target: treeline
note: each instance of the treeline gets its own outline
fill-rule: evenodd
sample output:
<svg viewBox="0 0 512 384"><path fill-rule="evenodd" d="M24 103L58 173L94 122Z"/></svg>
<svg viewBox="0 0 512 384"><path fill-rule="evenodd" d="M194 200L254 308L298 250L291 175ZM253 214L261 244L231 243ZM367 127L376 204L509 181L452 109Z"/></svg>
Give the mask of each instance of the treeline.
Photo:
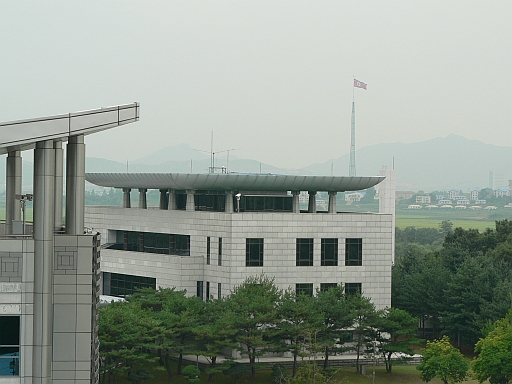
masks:
<svg viewBox="0 0 512 384"><path fill-rule="evenodd" d="M99 325L102 382L115 380L116 375L125 374L134 382L149 377L146 368L159 362L167 371L168 377L172 379L171 359L178 359L177 375L182 373L184 355L204 356L211 364L205 372L211 376L221 372L235 377L246 372L253 379L258 365L257 358L267 353L277 353L290 352L293 356L293 368L289 376L291 381L297 373L300 360L305 356L318 355L323 356L323 372L329 372L329 357L343 352L354 351L357 357L357 369L360 370L359 359L368 347L373 350L372 342L377 341L379 348L378 352L385 361L388 372L392 369L391 357L394 352L413 353L409 345L418 340L408 338L416 333L418 320L403 310L390 308L377 311L370 300L359 294L345 294L342 284L317 292L315 296L297 295L292 288L284 291L277 288L272 279L263 275L249 278L224 298L204 301L196 297L186 297L185 292L172 289L144 289L128 297L125 302L113 303L100 310ZM217 364L217 357L227 349L235 350L250 360L248 365L237 364L231 359L227 359L221 364ZM280 371L280 376L286 376L286 372Z"/></svg>
<svg viewBox="0 0 512 384"><path fill-rule="evenodd" d="M430 337L436 338L443 334L448 334L459 346L462 342L473 346L483 334L486 327L498 319L503 318L512 304L511 296L512 288L512 221L497 221L495 230L487 230L483 232L473 229L465 230L461 228L452 229L449 222L443 222L442 228L438 232L444 239L440 247L436 248L436 238L430 247L435 247L430 251L422 243L404 242L398 246L399 237L408 238L415 237L412 230L397 231L397 252L392 274L392 307L403 309L418 317L431 333ZM405 232L412 232L412 236L406 236ZM430 236L426 233L425 239Z"/></svg>

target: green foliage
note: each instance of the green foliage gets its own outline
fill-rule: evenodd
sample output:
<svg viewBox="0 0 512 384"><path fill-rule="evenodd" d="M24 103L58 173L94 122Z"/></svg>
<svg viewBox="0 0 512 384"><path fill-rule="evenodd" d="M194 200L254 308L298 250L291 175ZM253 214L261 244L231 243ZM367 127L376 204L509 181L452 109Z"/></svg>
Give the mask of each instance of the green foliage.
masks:
<svg viewBox="0 0 512 384"><path fill-rule="evenodd" d="M139 384L146 381L146 380L154 378L154 377L150 372L149 370L142 368L144 369L140 369L136 372L131 372L128 376L128 380L131 382L135 384Z"/></svg>
<svg viewBox="0 0 512 384"><path fill-rule="evenodd" d="M286 369L283 364L276 364L272 366L272 371L271 375L272 379L272 382L276 384L285 384L292 376Z"/></svg>
<svg viewBox="0 0 512 384"><path fill-rule="evenodd" d="M198 383L202 380L200 380L200 376L201 372L199 368L194 365L187 365L182 371L182 373L185 377L189 383Z"/></svg>
<svg viewBox="0 0 512 384"><path fill-rule="evenodd" d="M249 366L235 362L233 362L231 366L223 371L224 374L227 375L231 376L235 380L235 384L238 384L241 378L245 375L251 375L251 370Z"/></svg>
<svg viewBox="0 0 512 384"><path fill-rule="evenodd" d="M228 304L231 310L231 320L233 329L236 330L235 339L238 343L237 348L242 355L248 355L250 370L252 379L254 378L256 369L256 358L272 350L274 347L272 340L278 332L276 325L278 319L277 312L277 304L280 298L280 290L274 285L274 280L263 275L254 277L250 277L234 289L228 300Z"/></svg>
<svg viewBox="0 0 512 384"><path fill-rule="evenodd" d="M426 348L421 351L423 356L421 362L417 367L421 374L422 380L428 382L436 377L442 380L444 384L449 384L461 382L466 378L469 367L469 363L460 352L460 351L451 345L448 337L444 336L442 339L428 342Z"/></svg>
<svg viewBox="0 0 512 384"><path fill-rule="evenodd" d="M410 346L419 344L421 340L413 337L417 331L418 319L407 312L403 310L395 308L387 308L381 312L376 322L376 332L375 339L378 343L379 350L386 364L386 371L391 373L393 364L393 358L396 358L396 353L409 355L413 355L414 351Z"/></svg>
<svg viewBox="0 0 512 384"><path fill-rule="evenodd" d="M496 321L493 328L485 338L480 339L476 345L475 350L478 355L472 362L472 368L476 379L481 383L486 380L493 384L508 384L512 379L512 311L511 309L503 319Z"/></svg>

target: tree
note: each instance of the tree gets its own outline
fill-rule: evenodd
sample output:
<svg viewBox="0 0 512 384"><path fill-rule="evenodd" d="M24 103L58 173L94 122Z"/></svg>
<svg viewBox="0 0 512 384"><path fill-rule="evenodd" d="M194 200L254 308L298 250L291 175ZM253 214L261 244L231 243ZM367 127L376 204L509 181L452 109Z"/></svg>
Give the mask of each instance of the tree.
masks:
<svg viewBox="0 0 512 384"><path fill-rule="evenodd" d="M307 295L297 295L293 289L290 288L284 292L278 306L278 317L279 321L277 325L279 329L278 338L282 341L280 349L290 351L293 355L292 377L295 376L297 367L297 359L299 355L307 346L310 340L311 336L316 334L320 331L324 318L321 313L315 310L315 305L314 298Z"/></svg>
<svg viewBox="0 0 512 384"><path fill-rule="evenodd" d="M322 327L317 336L317 341L324 351L324 369L328 367L329 356L338 352L342 352L350 349L343 346L343 342L352 332L352 328L355 322L356 315L353 307L350 301L346 297L343 286L340 284L325 291L318 291L315 303L317 312L322 313L324 318Z"/></svg>
<svg viewBox="0 0 512 384"><path fill-rule="evenodd" d="M100 310L99 324L100 353L102 360L101 373L110 375L115 380L116 373L126 373L130 376L132 381L136 382L143 367L154 363L157 359L149 351L156 346L155 341L161 331L160 324L149 316L147 312L143 310L138 306L128 302L120 302L111 304Z"/></svg>
<svg viewBox="0 0 512 384"><path fill-rule="evenodd" d="M256 358L273 349L274 345L272 339L276 333L277 309L277 303L280 297L280 291L275 285L273 279L267 277L263 275L248 278L240 285L234 288L228 300L228 304L231 308L232 320L232 324L236 332L235 337L238 343L237 348L242 355L248 355L251 379L254 379L255 371Z"/></svg>
<svg viewBox="0 0 512 384"><path fill-rule="evenodd" d="M486 337L479 340L476 345L475 350L478 355L472 362L472 367L476 379L481 383L486 380L493 384L508 384L512 379L512 309L504 318L495 322L493 329L488 333Z"/></svg>
<svg viewBox="0 0 512 384"><path fill-rule="evenodd" d="M182 372L185 377L189 383L200 383L200 376L201 372L199 368L193 365L189 365L184 368Z"/></svg>
<svg viewBox="0 0 512 384"><path fill-rule="evenodd" d="M226 348L236 348L235 336L236 332L232 325L232 320L233 316L225 299L219 298L220 299L207 301L201 317L201 324L197 327L193 329L199 348L195 353L205 356L210 363L210 367L206 371L209 375L209 381L213 381L213 373L222 372L223 366L216 366L217 356Z"/></svg>
<svg viewBox="0 0 512 384"><path fill-rule="evenodd" d="M377 322L378 314L373 303L367 298L358 293L348 297L348 300L353 309L354 315L355 313L354 331L356 338L356 368L358 373L362 373L362 366L359 364L362 348L371 338L371 336L374 332L374 328Z"/></svg>
<svg viewBox="0 0 512 384"><path fill-rule="evenodd" d="M428 341L426 348L421 351L423 355L421 362L417 367L421 374L422 380L428 382L437 377L442 380L444 384L451 384L463 381L466 377L470 364L464 357L459 350L452 346L448 337L444 336L441 340Z"/></svg>
<svg viewBox="0 0 512 384"><path fill-rule="evenodd" d="M377 333L376 338L379 344L380 353L382 353L386 366L386 372L392 372L393 355L398 353L402 354L413 355L414 351L412 350L411 345L420 343L420 339L414 338L418 325L418 319L407 312L403 310L395 308L387 308L381 312L376 324Z"/></svg>

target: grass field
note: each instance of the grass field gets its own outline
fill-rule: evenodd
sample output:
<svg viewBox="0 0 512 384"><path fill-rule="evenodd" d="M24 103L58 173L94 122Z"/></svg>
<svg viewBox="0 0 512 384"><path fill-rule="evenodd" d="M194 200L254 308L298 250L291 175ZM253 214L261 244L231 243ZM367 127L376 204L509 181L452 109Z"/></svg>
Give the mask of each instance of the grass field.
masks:
<svg viewBox="0 0 512 384"><path fill-rule="evenodd" d="M386 373L383 366L376 367L375 374L375 383L378 384L419 384L424 383L420 377L419 371L416 370L416 366L408 365L402 366L393 366L393 373ZM372 384L372 367L367 367L367 375L360 375L355 372L355 367L343 367L338 371L336 383L349 384ZM241 379L239 383L264 384L272 384L271 375L271 370L263 370L257 372L255 380L251 381L247 376ZM212 382L208 382L208 375L202 374L200 383L225 384L235 383L234 379L228 376L219 373L214 375ZM155 378L146 382L149 384L160 384L169 383L165 371L159 370L154 372ZM172 382L176 384L185 384L188 382L181 376L174 376ZM118 377L116 381L119 384L129 384L130 382L124 377ZM462 382L466 384L478 384L477 380L469 380ZM442 383L440 379L435 379L430 382L436 384Z"/></svg>

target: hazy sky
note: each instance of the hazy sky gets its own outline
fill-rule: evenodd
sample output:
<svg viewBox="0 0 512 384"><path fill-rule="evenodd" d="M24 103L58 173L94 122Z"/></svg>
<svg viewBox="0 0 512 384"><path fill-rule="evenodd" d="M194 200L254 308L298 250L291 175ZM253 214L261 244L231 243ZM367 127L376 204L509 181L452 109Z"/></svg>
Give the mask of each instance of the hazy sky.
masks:
<svg viewBox="0 0 512 384"><path fill-rule="evenodd" d="M498 145L512 146L512 1L381 1L168 1L3 1L0 16L0 87L1 93L0 122L85 110L137 101L141 103L141 122L90 136L86 139L88 156L124 161L143 157L161 148L185 142L198 149L210 150L210 133L214 130L214 151L237 148L233 155L254 159L283 167L296 168L315 162L323 162L349 152L353 76L368 84L368 90L356 89L357 148L383 142L416 142L452 133Z"/></svg>

